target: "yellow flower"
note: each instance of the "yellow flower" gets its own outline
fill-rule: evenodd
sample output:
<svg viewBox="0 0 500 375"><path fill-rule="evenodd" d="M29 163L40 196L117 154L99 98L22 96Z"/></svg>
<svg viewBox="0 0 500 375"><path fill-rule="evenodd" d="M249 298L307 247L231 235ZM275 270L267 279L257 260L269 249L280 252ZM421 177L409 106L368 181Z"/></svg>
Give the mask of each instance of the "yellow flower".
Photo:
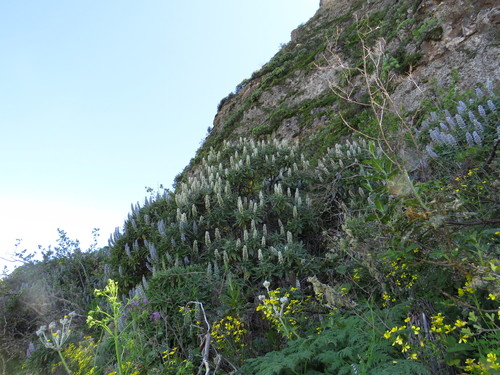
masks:
<svg viewBox="0 0 500 375"><path fill-rule="evenodd" d="M389 339L391 336L391 331L386 331L384 334L384 338Z"/></svg>
<svg viewBox="0 0 500 375"><path fill-rule="evenodd" d="M491 363L495 363L497 361L497 357L495 353L491 352L487 354L487 362Z"/></svg>
<svg viewBox="0 0 500 375"><path fill-rule="evenodd" d="M455 330L457 328L453 326L452 326L448 324L443 327L446 329L445 333L448 334Z"/></svg>
<svg viewBox="0 0 500 375"><path fill-rule="evenodd" d="M403 353L409 350L410 349L410 345L407 343L405 343L402 347L401 352L403 352Z"/></svg>
<svg viewBox="0 0 500 375"><path fill-rule="evenodd" d="M460 336L459 341L459 343L467 343L467 341L469 337L468 335L462 335L464 336Z"/></svg>
<svg viewBox="0 0 500 375"><path fill-rule="evenodd" d="M412 353L408 358L413 360L417 360L418 358L418 357L416 353Z"/></svg>
<svg viewBox="0 0 500 375"><path fill-rule="evenodd" d="M397 344L402 345L403 345L403 341L401 336L399 334L394 341L392 345L393 346Z"/></svg>
<svg viewBox="0 0 500 375"><path fill-rule="evenodd" d="M163 358L166 359L170 356L175 355L177 351L177 349L179 348L176 347L172 348L169 352L168 349L163 352L164 355Z"/></svg>
<svg viewBox="0 0 500 375"><path fill-rule="evenodd" d="M499 294L494 294L490 293L488 296L488 300L489 299L493 301L496 300L496 299L498 295Z"/></svg>
<svg viewBox="0 0 500 375"><path fill-rule="evenodd" d="M442 325L444 320L444 315L443 317L442 313L438 313L437 315L432 316L434 326L435 325Z"/></svg>
<svg viewBox="0 0 500 375"><path fill-rule="evenodd" d="M456 320L455 325L455 326L459 327L463 327L468 324L467 323L467 322L460 320Z"/></svg>
<svg viewBox="0 0 500 375"><path fill-rule="evenodd" d="M389 294L385 293L382 295L382 297L385 301L389 301L391 300L391 296Z"/></svg>

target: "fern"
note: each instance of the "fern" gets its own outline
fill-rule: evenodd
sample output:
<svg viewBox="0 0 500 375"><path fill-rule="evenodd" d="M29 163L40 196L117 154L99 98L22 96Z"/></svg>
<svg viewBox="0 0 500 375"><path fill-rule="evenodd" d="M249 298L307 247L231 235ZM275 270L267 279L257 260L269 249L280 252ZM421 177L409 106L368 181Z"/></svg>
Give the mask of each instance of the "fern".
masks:
<svg viewBox="0 0 500 375"><path fill-rule="evenodd" d="M321 333L289 342L287 347L279 351L275 351L255 359L247 360L240 373L246 373L270 375L305 374L322 374L326 373L351 375L356 374L376 375L387 374L399 375L404 374L424 374L428 373L424 366L415 361L401 360L398 354L390 344L381 340L378 335L371 335L371 327L367 326L366 320L358 316L344 317L338 316L333 318Z"/></svg>

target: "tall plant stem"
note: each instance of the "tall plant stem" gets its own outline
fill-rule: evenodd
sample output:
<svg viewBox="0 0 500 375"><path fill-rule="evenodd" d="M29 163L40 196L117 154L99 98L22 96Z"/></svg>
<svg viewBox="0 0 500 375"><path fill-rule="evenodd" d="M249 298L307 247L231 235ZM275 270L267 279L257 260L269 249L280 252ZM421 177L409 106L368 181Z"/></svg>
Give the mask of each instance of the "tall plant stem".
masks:
<svg viewBox="0 0 500 375"><path fill-rule="evenodd" d="M119 316L119 310L116 305L115 307L114 305L114 328L113 326L114 334L113 336L114 338L115 353L117 360L117 367L118 367L117 371L119 375L122 375L122 360L120 350L119 342L118 321L117 317Z"/></svg>
<svg viewBox="0 0 500 375"><path fill-rule="evenodd" d="M66 361L60 350L57 350L57 352L66 371L69 375L73 374L72 373L68 366Z"/></svg>

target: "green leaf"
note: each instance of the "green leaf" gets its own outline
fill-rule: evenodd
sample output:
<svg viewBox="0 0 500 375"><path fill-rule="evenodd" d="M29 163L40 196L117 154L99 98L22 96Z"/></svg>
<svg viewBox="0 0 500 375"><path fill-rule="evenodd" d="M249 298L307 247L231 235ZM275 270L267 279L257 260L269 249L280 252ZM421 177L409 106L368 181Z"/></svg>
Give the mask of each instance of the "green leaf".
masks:
<svg viewBox="0 0 500 375"><path fill-rule="evenodd" d="M474 350L475 349L474 346L471 345L467 343L460 343L462 344L458 344L447 347L446 351L449 353L452 353L466 351Z"/></svg>

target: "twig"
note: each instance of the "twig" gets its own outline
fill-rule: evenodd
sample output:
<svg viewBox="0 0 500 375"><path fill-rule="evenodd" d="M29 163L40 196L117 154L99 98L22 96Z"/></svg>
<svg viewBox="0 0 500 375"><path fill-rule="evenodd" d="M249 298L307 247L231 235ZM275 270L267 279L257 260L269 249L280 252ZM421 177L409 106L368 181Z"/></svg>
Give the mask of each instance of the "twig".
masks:
<svg viewBox="0 0 500 375"><path fill-rule="evenodd" d="M496 140L491 153L489 157L486 162L486 165L490 164L495 156L497 148L500 143L500 139L498 139Z"/></svg>
<svg viewBox="0 0 500 375"><path fill-rule="evenodd" d="M6 362L4 357L1 353L0 356L1 360L2 358L2 369L3 375L6 375Z"/></svg>
<svg viewBox="0 0 500 375"><path fill-rule="evenodd" d="M488 313L496 313L499 311L497 310L489 310L481 309L462 301L459 299L451 295L440 289L438 289L442 294L449 298L450 298L458 304L472 309L474 310L483 312Z"/></svg>
<svg viewBox="0 0 500 375"><path fill-rule="evenodd" d="M209 323L202 303L198 301L191 301L186 304L194 304L199 306L203 314L204 320L207 327L207 331L202 342L202 344L204 340L204 344L202 352L202 362L199 367L198 375L202 374L203 368L205 368L205 375L209 375L210 373L209 359L209 355L211 339L211 327Z"/></svg>
<svg viewBox="0 0 500 375"><path fill-rule="evenodd" d="M500 219L493 219L491 220L487 220L472 222L454 222L448 221L444 224L451 225L469 226L484 225L489 224L500 223Z"/></svg>
<svg viewBox="0 0 500 375"><path fill-rule="evenodd" d="M357 133L362 135L364 137L379 142L382 140L379 138L377 138L370 136L363 132L358 129L353 128L344 118L340 111L339 113L338 113L344 124L345 125L351 130ZM337 93L335 94L338 96L339 96Z"/></svg>

